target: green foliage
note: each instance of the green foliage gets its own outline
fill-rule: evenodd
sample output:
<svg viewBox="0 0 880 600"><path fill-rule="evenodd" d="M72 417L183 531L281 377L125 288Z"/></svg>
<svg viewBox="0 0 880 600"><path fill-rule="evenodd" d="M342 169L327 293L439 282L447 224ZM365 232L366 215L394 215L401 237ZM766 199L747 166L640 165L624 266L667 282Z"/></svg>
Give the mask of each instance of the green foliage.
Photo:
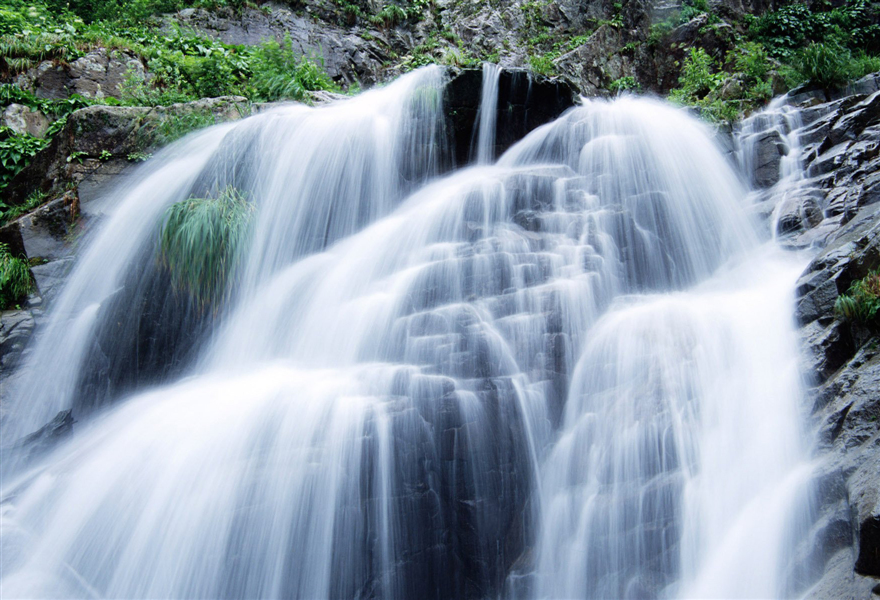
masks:
<svg viewBox="0 0 880 600"><path fill-rule="evenodd" d="M407 12L402 8L395 4L388 4L383 7L380 12L374 15L369 18L370 22L376 25L380 25L388 28L393 27L407 19Z"/></svg>
<svg viewBox="0 0 880 600"><path fill-rule="evenodd" d="M152 158L152 153L138 152L132 152L127 155L126 159L131 162L144 162Z"/></svg>
<svg viewBox="0 0 880 600"><path fill-rule="evenodd" d="M252 75L248 83L247 95L255 101L273 101L282 99L303 100L307 92L320 90L339 91L338 87L323 70L323 64L316 60L294 54L289 37L285 37L283 45L270 41L257 48L252 55L250 67Z"/></svg>
<svg viewBox="0 0 880 600"><path fill-rule="evenodd" d="M726 101L717 96L724 81L729 77L728 73L720 69L715 60L703 48L692 48L685 60L679 80L680 86L670 92L669 99L676 103L693 106L699 109L703 117L713 122L730 122L736 120L739 115L737 103Z"/></svg>
<svg viewBox="0 0 880 600"><path fill-rule="evenodd" d="M812 43L801 52L798 61L799 71L807 82L827 90L846 84L852 73L852 58L848 50L832 43Z"/></svg>
<svg viewBox="0 0 880 600"><path fill-rule="evenodd" d="M608 86L609 91L613 93L619 93L630 90L635 91L639 91L639 85L633 76L625 76L611 82Z"/></svg>
<svg viewBox="0 0 880 600"><path fill-rule="evenodd" d="M707 0L691 0L689 1L685 1L677 19L678 24L687 23L696 17L709 12L710 10Z"/></svg>
<svg viewBox="0 0 880 600"><path fill-rule="evenodd" d="M162 120L159 126L159 134L161 143L165 144L170 143L192 132L212 125L216 123L213 113L209 110L202 110L178 115L174 115Z"/></svg>
<svg viewBox="0 0 880 600"><path fill-rule="evenodd" d="M530 70L538 75L551 76L555 74L555 66L551 57L547 55L537 55L535 56L531 56L528 58Z"/></svg>
<svg viewBox="0 0 880 600"><path fill-rule="evenodd" d="M7 127L0 127L0 191L2 191L17 174L26 167L34 156L48 145L50 141L28 135L18 135Z"/></svg>
<svg viewBox="0 0 880 600"><path fill-rule="evenodd" d="M664 22L655 23L651 25L646 43L650 47L655 47L665 39L673 29L673 24L669 21L662 21Z"/></svg>
<svg viewBox="0 0 880 600"><path fill-rule="evenodd" d="M212 197L192 198L174 204L167 210L160 236L160 260L170 273L172 284L176 290L187 293L200 306L218 306L227 294L230 281L234 279L244 245L248 238L254 213L254 206L233 187L228 186Z"/></svg>
<svg viewBox="0 0 880 600"><path fill-rule="evenodd" d="M815 11L805 4L793 3L753 19L750 25L750 34L752 38L764 44L772 56L782 59L790 59L800 50L815 42L842 46L852 51L863 51L871 54L880 52L880 28L877 24L877 14L871 3L866 0L848 1L839 7L828 9L828 5L817 3Z"/></svg>
<svg viewBox="0 0 880 600"><path fill-rule="evenodd" d="M30 272L28 262L24 259L12 255L7 244L0 242L0 310L6 310L14 308L25 299L33 288L33 283Z"/></svg>
<svg viewBox="0 0 880 600"><path fill-rule="evenodd" d="M684 63L679 81L684 98L701 98L718 88L727 76L726 72L718 71L715 60L702 48L692 48Z"/></svg>
<svg viewBox="0 0 880 600"><path fill-rule="evenodd" d="M738 47L732 53L732 57L728 57L729 62L731 59L735 67L735 71L743 74L752 81L761 81L766 79L770 72L773 66L765 49L761 44L753 41L749 41Z"/></svg>
<svg viewBox="0 0 880 600"><path fill-rule="evenodd" d="M834 312L840 318L865 324L877 323L880 318L880 269L875 269L862 279L853 282L846 294L841 294L837 299L834 306Z"/></svg>
<svg viewBox="0 0 880 600"><path fill-rule="evenodd" d="M48 197L46 193L39 191L35 191L28 196L24 203L19 205L7 206L0 200L0 225L1 225L33 210L45 202Z"/></svg>

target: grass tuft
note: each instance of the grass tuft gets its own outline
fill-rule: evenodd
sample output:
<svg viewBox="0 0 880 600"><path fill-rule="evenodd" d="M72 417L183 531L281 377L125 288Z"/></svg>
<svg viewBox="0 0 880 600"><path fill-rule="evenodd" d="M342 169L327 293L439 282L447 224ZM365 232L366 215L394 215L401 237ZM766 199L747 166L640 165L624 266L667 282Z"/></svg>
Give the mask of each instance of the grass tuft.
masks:
<svg viewBox="0 0 880 600"><path fill-rule="evenodd" d="M201 307L211 306L218 307L226 296L239 264L241 253L249 235L255 207L239 192L230 185L218 192L215 197L191 198L174 204L167 211L160 238L160 260L170 273L172 284L175 290L187 293Z"/></svg>

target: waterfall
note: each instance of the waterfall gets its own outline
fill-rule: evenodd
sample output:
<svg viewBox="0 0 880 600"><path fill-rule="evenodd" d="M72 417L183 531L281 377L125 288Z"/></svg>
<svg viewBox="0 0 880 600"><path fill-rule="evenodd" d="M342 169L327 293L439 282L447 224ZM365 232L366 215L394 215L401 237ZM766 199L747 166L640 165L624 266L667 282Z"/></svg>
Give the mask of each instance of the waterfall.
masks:
<svg viewBox="0 0 880 600"><path fill-rule="evenodd" d="M588 101L522 139L494 164L479 150L477 164L440 177L444 159L442 70L431 68L412 73L386 88L321 108L283 107L192 136L151 161L132 182L81 258L26 370L9 432L29 432L65 406L83 416L74 435L50 454L8 469L0 493L0 582L9 597L487 598L505 595L555 598L765 596L787 593L785 552L807 470L798 422L796 349L790 323L790 294L802 261L762 244L743 205L748 192L699 121L658 101L632 98ZM256 213L231 294L216 311L176 305L155 242L169 205L231 186L242 192ZM155 332L137 316L160 316L162 343L150 349L154 360L131 363L131 345ZM480 110L478 146L493 149L489 111L500 103L488 93ZM51 358L62 374L42 388L34 371Z"/></svg>
<svg viewBox="0 0 880 600"><path fill-rule="evenodd" d="M501 70L497 65L490 63L484 63L482 69L482 84L480 108L477 117L477 164L489 164L495 157L495 136L498 108L499 81Z"/></svg>
<svg viewBox="0 0 880 600"><path fill-rule="evenodd" d="M35 430L64 408L89 409L135 388L177 377L200 350L200 343L210 325L199 311L173 298L165 274L155 267L157 225L170 205L193 195L201 197L231 184L261 205L241 287L244 293L294 259L316 252L390 212L406 194L437 173L443 153L442 95L445 76L439 68L428 68L344 103L317 109L292 104L236 123L212 128L164 151L134 178L109 194L121 199L97 237L89 243L53 311L53 318L19 377L12 397L19 399L2 426L3 437L10 441ZM45 377L46 364L53 364L52 378Z"/></svg>

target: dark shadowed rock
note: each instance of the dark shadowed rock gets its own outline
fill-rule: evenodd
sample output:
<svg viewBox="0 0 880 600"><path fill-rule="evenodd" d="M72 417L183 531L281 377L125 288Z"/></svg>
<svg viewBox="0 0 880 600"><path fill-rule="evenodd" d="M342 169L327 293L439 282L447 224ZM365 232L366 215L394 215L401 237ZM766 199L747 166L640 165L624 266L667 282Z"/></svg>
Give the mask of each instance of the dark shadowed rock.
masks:
<svg viewBox="0 0 880 600"><path fill-rule="evenodd" d="M504 69L501 73L499 79L495 157L499 156L511 146L536 128L555 119L577 103L577 95L573 87L565 80L537 77L523 70ZM445 107L449 132L452 138L455 165L460 166L472 161L472 143L480 105L482 85L482 70L466 69L453 76L446 88Z"/></svg>

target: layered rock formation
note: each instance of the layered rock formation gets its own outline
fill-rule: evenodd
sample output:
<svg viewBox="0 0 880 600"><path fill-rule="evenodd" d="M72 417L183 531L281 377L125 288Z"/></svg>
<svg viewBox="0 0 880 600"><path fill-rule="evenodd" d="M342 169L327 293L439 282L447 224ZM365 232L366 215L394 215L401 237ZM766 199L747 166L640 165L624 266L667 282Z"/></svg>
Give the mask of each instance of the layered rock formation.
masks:
<svg viewBox="0 0 880 600"><path fill-rule="evenodd" d="M857 280L880 267L880 110L877 76L869 76L827 102L823 93L794 93L762 117L765 128L755 132L757 158L751 177L764 191L756 195L756 206L772 206L766 222L782 244L816 254L797 284L795 317L800 328L803 350L802 370L809 386L804 408L817 437L815 502L818 518L802 551L804 572L792 575L807 583L816 582L807 596L811 598L867 598L880 590L880 444L880 326L847 321L834 312L835 301ZM783 161L796 170L780 183Z"/></svg>

